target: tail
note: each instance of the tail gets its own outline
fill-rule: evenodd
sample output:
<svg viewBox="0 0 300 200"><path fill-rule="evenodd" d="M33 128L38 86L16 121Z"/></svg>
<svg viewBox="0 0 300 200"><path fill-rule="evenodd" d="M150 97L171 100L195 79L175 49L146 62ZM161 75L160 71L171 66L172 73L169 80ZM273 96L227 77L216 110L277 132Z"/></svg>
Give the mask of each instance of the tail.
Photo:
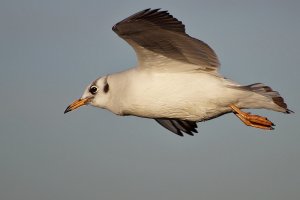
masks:
<svg viewBox="0 0 300 200"><path fill-rule="evenodd" d="M287 108L287 104L284 101L284 100L277 91L272 90L272 88L261 83L257 83L253 84L245 86L241 86L243 89L251 91L261 95L268 98L269 99L274 103L277 108L273 107L274 108L269 107L269 109L270 109L286 113L293 113L293 111L292 111Z"/></svg>

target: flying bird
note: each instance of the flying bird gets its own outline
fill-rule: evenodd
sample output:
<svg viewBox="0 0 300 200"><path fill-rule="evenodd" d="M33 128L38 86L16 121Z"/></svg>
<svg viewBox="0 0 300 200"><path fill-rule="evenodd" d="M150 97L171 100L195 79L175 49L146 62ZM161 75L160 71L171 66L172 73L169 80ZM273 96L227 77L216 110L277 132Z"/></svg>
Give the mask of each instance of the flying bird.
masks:
<svg viewBox="0 0 300 200"><path fill-rule="evenodd" d="M227 113L234 113L245 125L266 130L272 130L274 124L265 117L242 111L241 109L267 109L284 113L291 113L283 99L278 92L261 83L242 85L224 77L219 72L220 63L214 50L204 42L188 35L185 31L185 25L167 12L159 9L146 9L132 15L113 26L112 30L132 46L137 56L137 66L124 71L100 77L87 86L81 98L69 105L64 113L71 111L83 105L90 105L108 110L118 115L124 116L129 115L154 119L161 125L176 134L181 136L185 133L191 135L197 132L197 122L213 119Z"/></svg>

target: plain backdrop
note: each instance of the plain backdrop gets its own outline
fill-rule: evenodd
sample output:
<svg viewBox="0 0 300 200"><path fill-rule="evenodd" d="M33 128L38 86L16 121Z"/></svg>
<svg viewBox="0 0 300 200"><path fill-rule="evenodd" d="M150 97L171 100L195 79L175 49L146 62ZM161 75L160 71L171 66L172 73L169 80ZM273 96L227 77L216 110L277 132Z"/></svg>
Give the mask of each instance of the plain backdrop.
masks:
<svg viewBox="0 0 300 200"><path fill-rule="evenodd" d="M300 200L300 140L299 121L300 92L299 88L300 66L300 22L300 1L294 0L226 0L169 1L157 0L148 1L59 0L0 0L0 200L84 200L92 199L115 200L152 200L157 199L252 200L256 199L273 200ZM262 82L279 91L295 114L288 115L265 110L250 110L252 112L266 116L276 124L275 131L264 131L246 126L231 113L216 119L198 124L199 135L179 137L158 125L154 120L131 117L120 117L103 110L86 106L65 116L63 112L69 103L80 97L86 85L100 76L123 70L135 65L136 60L134 52L129 45L115 34L111 29L114 24L128 16L146 8L161 8L167 10L186 25L187 33L206 42L216 51L222 64L221 73L227 77L244 84Z"/></svg>

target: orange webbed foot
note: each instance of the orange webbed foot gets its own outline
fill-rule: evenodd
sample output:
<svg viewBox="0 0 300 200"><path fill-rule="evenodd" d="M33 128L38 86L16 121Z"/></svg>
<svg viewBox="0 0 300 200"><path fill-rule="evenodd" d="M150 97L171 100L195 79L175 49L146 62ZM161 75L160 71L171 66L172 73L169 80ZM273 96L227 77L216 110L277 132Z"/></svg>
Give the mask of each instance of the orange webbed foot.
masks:
<svg viewBox="0 0 300 200"><path fill-rule="evenodd" d="M274 124L265 117L264 117L257 115L252 115L251 113L247 113L240 110L239 108L232 104L230 107L233 111L233 112L245 125L249 126L266 130L271 130L275 129L272 127L275 126Z"/></svg>

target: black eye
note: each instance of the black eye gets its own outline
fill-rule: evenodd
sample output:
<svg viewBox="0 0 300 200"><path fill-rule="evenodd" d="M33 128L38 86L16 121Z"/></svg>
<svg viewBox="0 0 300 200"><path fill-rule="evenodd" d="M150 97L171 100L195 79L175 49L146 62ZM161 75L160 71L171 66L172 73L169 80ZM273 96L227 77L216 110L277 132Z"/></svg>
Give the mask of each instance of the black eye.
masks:
<svg viewBox="0 0 300 200"><path fill-rule="evenodd" d="M97 93L98 89L97 87L93 85L93 86L90 87L89 92L94 95Z"/></svg>

